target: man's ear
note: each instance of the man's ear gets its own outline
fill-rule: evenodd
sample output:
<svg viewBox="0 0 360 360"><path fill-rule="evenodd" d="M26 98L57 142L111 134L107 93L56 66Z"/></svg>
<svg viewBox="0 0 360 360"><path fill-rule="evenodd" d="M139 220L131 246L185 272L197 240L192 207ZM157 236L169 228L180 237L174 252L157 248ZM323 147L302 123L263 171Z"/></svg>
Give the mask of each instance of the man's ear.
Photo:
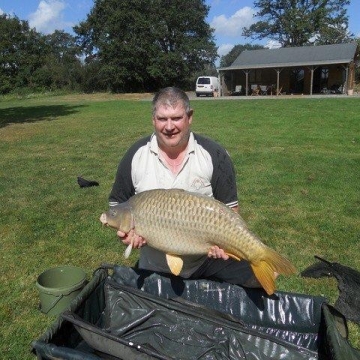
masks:
<svg viewBox="0 0 360 360"><path fill-rule="evenodd" d="M187 114L189 119L189 123L193 122L192 121L192 119L194 111L195 110L191 109L187 112L189 113Z"/></svg>

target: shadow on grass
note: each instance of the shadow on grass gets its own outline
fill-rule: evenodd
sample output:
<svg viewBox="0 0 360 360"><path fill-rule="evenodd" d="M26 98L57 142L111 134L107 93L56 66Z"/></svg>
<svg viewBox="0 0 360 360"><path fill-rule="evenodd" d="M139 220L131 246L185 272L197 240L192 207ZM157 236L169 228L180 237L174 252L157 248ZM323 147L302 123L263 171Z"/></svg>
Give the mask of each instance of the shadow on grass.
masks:
<svg viewBox="0 0 360 360"><path fill-rule="evenodd" d="M79 112L80 108L86 105L78 105L74 106L64 105L47 105L43 106L16 107L0 109L0 129L10 124L15 124L32 122L41 121L50 121L55 120L60 117L70 115Z"/></svg>

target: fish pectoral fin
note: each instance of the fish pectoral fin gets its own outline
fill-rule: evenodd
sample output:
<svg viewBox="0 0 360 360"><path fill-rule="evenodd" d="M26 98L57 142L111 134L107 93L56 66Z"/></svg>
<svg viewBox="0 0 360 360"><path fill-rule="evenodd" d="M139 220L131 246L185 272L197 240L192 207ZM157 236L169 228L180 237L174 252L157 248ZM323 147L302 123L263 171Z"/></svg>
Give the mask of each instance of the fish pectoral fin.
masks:
<svg viewBox="0 0 360 360"><path fill-rule="evenodd" d="M124 253L124 256L126 259L129 258L130 255L133 247L134 239L132 236L130 244L127 247Z"/></svg>
<svg viewBox="0 0 360 360"><path fill-rule="evenodd" d="M130 255L132 250L133 245L131 242L127 247L124 253L124 256L126 259L129 258Z"/></svg>
<svg viewBox="0 0 360 360"><path fill-rule="evenodd" d="M181 271L183 266L183 262L182 258L176 255L166 254L166 260L170 270L172 274L176 275L176 276L180 274Z"/></svg>
<svg viewBox="0 0 360 360"><path fill-rule="evenodd" d="M242 258L231 253L227 253L226 251L226 253L229 257L234 259L238 261L241 261L242 259Z"/></svg>

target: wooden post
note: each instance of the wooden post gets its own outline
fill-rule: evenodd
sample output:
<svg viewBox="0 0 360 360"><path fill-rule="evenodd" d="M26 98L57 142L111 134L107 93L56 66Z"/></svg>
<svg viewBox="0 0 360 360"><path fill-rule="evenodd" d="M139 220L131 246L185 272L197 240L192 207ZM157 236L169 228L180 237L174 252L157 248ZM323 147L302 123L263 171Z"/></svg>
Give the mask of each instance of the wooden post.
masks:
<svg viewBox="0 0 360 360"><path fill-rule="evenodd" d="M310 95L314 94L313 93L313 82L314 68L312 68L314 67L310 68L311 75L310 80Z"/></svg>
<svg viewBox="0 0 360 360"><path fill-rule="evenodd" d="M279 95L280 89L280 73L282 70L283 69L275 68L277 69L273 69L276 71L277 75L276 93L277 97Z"/></svg>
<svg viewBox="0 0 360 360"><path fill-rule="evenodd" d="M246 96L248 96L249 89L248 78L249 70L244 70L244 71L246 78L245 93Z"/></svg>

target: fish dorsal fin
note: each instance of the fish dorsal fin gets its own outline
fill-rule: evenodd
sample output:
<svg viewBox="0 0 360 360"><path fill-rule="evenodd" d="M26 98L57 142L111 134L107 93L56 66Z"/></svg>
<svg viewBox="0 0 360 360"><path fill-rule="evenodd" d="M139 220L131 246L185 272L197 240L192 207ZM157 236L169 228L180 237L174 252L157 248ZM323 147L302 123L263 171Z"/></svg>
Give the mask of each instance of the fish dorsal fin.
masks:
<svg viewBox="0 0 360 360"><path fill-rule="evenodd" d="M172 274L177 275L175 276L179 275L182 269L183 265L183 261L181 257L175 255L167 254L166 255L166 260L170 270Z"/></svg>

